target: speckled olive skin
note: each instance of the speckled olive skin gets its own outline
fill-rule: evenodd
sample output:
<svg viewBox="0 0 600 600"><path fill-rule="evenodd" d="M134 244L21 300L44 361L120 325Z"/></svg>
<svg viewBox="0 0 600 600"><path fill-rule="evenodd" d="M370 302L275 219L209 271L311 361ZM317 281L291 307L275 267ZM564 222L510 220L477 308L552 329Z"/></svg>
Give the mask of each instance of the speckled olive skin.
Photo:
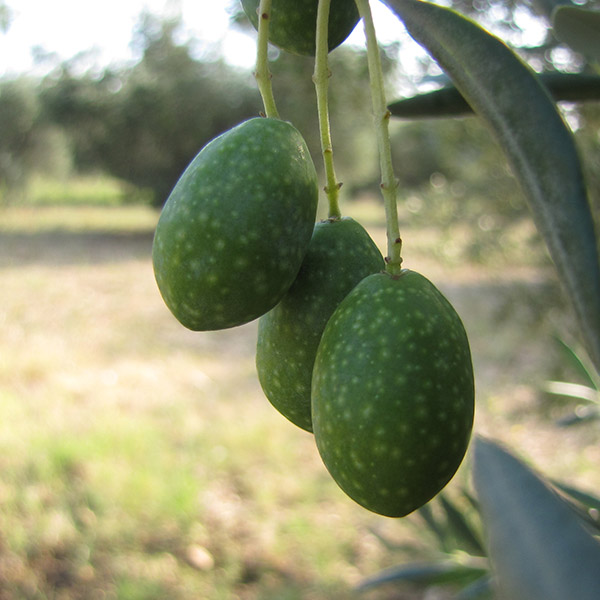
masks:
<svg viewBox="0 0 600 600"><path fill-rule="evenodd" d="M271 17L269 24L269 41L274 45L290 53L308 56L315 56L316 24L318 0L272 0ZM337 47L348 37L359 21L359 14L355 4L355 0L331 0L328 28L328 46L330 51ZM243 9L254 27L258 30L258 8L261 0L242 0Z"/></svg>
<svg viewBox="0 0 600 600"><path fill-rule="evenodd" d="M204 147L181 176L162 210L155 233L152 256L156 281L166 305L182 324L191 330L215 330L233 327L252 321L275 306L293 283L309 244L315 222L318 193L316 170L302 136L290 123L271 118L255 118L244 122L216 138Z"/></svg>
<svg viewBox="0 0 600 600"><path fill-rule="evenodd" d="M353 219L345 217L340 219L328 219L316 224L309 247L296 280L279 304L259 320L256 360L257 371L262 388L272 405L293 423L308 431L312 431L311 406L311 388L312 370L318 345L325 326L332 313L342 300L363 278L384 268L384 262L381 253L365 229Z"/></svg>
<svg viewBox="0 0 600 600"><path fill-rule="evenodd" d="M332 477L351 498L373 512L392 517L407 515L427 502L441 490L453 476L462 461L470 439L474 410L474 382L469 343L461 320L451 305L430 281L416 272L405 270L399 275L375 274L364 279L341 303L326 326L318 350L314 367L312 387L312 416L315 439L321 456Z"/></svg>

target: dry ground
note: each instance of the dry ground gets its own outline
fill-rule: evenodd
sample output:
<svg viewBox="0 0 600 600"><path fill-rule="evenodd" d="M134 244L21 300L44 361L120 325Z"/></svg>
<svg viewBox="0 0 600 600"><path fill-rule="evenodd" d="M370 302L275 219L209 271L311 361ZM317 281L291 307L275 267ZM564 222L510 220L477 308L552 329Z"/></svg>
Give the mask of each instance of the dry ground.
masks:
<svg viewBox="0 0 600 600"><path fill-rule="evenodd" d="M289 424L272 409L262 394L254 372L255 323L224 332L192 333L182 328L162 304L153 277L149 255L156 212L141 208L7 208L0 216L0 599L76 598L322 599L346 598L360 579L399 561L430 554L432 546L415 519L395 521L369 514L346 499L325 473L310 436ZM570 376L551 337L572 333L572 326L552 270L526 264L492 267L440 260L435 231L405 231L405 265L423 272L445 292L462 316L472 343L478 396L476 431L507 441L546 473L596 491L600 489L598 429L559 430L552 421L573 405L545 401L538 389L545 379ZM441 591L415 594L389 590L377 598L443 598ZM398 542L400 548L391 554L373 532ZM384 244L383 229L375 223L367 223L377 242ZM452 485L468 481L468 460Z"/></svg>

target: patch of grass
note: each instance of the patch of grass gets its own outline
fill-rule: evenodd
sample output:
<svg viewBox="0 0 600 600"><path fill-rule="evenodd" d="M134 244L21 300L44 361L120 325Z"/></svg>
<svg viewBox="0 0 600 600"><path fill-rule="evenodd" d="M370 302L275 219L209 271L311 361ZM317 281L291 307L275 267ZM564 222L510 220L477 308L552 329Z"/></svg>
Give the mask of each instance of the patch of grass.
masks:
<svg viewBox="0 0 600 600"><path fill-rule="evenodd" d="M168 596L169 590L165 588L162 584L155 582L136 579L127 577L124 577L117 582L117 598L124 600L161 600Z"/></svg>
<svg viewBox="0 0 600 600"><path fill-rule="evenodd" d="M156 209L142 205L108 207L83 205L74 207L57 205L53 206L30 206L24 205L0 208L0 215L2 219L0 230L6 233L34 233L39 234L63 231L77 233L112 232L119 233L153 232L159 213Z"/></svg>
<svg viewBox="0 0 600 600"><path fill-rule="evenodd" d="M2 575L5 598L90 598L101 592L109 598L222 598L299 597L328 598L345 597L356 573L340 575L337 566L346 561L342 548L364 533L373 517L345 500L320 463L311 437L285 421L263 397L254 370L255 323L237 330L196 334L183 329L167 311L156 289L149 256L151 236L135 244L136 228L126 225L140 216L139 228L148 216L143 207L47 207L36 209L8 208L0 235L0 262L3 278L3 300L0 315L4 328L0 341L0 463L3 475L0 485L0 572L11 563L11 577ZM378 555L364 555L356 562L365 574L378 566ZM298 518L306 524L299 530L288 525ZM122 236L107 236L108 227L118 228ZM195 548L208 560L194 561Z"/></svg>
<svg viewBox="0 0 600 600"><path fill-rule="evenodd" d="M0 226L0 267L2 274L0 357L0 592L3 600L58 598L63 600L163 598L217 600L338 600L352 598L351 587L365 576L402 561L402 553L391 555L372 530L403 543L413 540L422 555L428 551L412 521L384 519L371 514L349 501L326 473L311 436L290 424L273 409L261 392L254 369L256 323L228 331L196 333L185 330L168 312L156 288L150 258L152 232L158 213L146 207L16 206L4 209ZM553 325L538 315L533 299L550 291L542 274L497 280L481 267L438 265L430 251L440 239L411 230L410 237L421 241L411 249L411 268L420 268L440 285L464 315L476 358L479 430L514 442L545 466L553 464L555 476L583 471L587 478L598 448L588 439L581 459L582 442L575 431L557 443L557 432L531 411L512 416L512 406L535 397L532 373L545 377L547 334ZM381 240L381 226L372 227L375 237Z"/></svg>
<svg viewBox="0 0 600 600"><path fill-rule="evenodd" d="M34 177L29 185L24 203L34 206L48 206L52 205L75 206L116 206L134 203L148 203L151 197L142 190L138 190L122 181L100 174L76 175L61 179L54 179L46 177Z"/></svg>

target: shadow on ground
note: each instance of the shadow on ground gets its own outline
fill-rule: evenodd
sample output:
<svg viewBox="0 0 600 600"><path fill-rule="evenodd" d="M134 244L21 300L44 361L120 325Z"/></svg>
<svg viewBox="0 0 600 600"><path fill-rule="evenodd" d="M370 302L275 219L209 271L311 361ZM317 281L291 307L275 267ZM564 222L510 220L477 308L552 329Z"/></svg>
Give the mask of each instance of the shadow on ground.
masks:
<svg viewBox="0 0 600 600"><path fill-rule="evenodd" d="M116 232L112 231L97 231L81 232L59 229L40 232L12 232L0 231L0 268L32 265L49 266L61 266L123 261L134 259L144 259L150 255L153 237L153 231Z"/></svg>

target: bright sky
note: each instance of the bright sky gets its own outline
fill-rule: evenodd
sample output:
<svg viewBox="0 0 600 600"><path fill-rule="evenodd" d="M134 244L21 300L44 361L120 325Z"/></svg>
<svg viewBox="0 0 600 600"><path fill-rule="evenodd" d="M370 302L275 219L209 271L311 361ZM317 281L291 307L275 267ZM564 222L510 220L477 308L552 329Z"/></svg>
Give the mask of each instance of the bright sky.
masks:
<svg viewBox="0 0 600 600"><path fill-rule="evenodd" d="M134 28L142 11L146 9L157 15L169 15L180 10L188 34L193 35L205 50L219 50L231 63L250 68L254 64L255 39L228 26L232 0L5 0L14 16L7 34L0 34L0 77L25 72L44 73L43 69L35 66L31 49L37 46L47 52L56 53L60 60L68 59L83 51L94 50L94 59L97 66L136 59L129 46ZM400 34L404 30L396 17L389 18L386 7L377 2L372 5L379 35L382 42ZM350 42L363 44L362 27L358 26Z"/></svg>

